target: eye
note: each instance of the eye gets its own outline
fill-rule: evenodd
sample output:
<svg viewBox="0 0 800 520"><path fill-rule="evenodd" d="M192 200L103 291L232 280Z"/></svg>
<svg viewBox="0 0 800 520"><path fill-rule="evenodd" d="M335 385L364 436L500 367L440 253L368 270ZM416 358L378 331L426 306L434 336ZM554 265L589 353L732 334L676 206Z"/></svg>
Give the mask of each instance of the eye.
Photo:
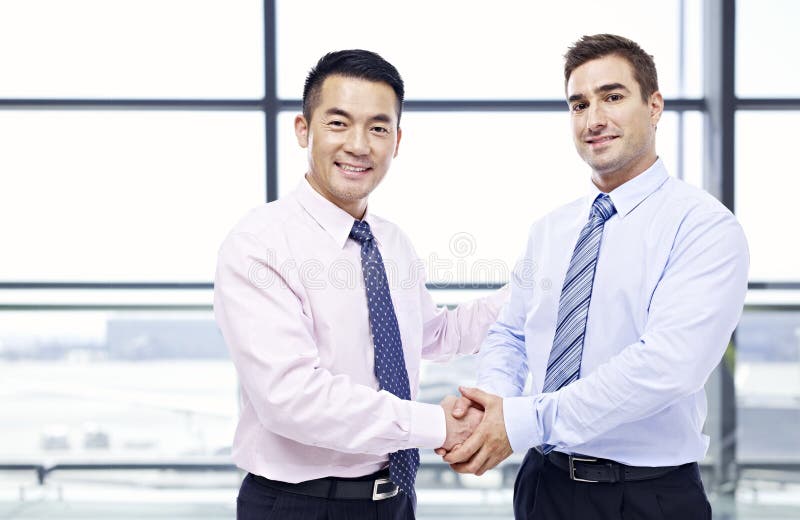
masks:
<svg viewBox="0 0 800 520"><path fill-rule="evenodd" d="M346 126L345 122L340 120L331 120L327 122L327 125L336 128L342 128Z"/></svg>
<svg viewBox="0 0 800 520"><path fill-rule="evenodd" d="M609 101L613 102L620 101L623 99L623 95L616 93L614 93L607 96L606 100Z"/></svg>
<svg viewBox="0 0 800 520"><path fill-rule="evenodd" d="M389 129L385 127L380 126L376 126L372 128L372 132L373 131L377 133L387 134L389 133Z"/></svg>
<svg viewBox="0 0 800 520"><path fill-rule="evenodd" d="M585 102L579 102L572 105L572 111L577 113L582 111L586 109L589 105Z"/></svg>

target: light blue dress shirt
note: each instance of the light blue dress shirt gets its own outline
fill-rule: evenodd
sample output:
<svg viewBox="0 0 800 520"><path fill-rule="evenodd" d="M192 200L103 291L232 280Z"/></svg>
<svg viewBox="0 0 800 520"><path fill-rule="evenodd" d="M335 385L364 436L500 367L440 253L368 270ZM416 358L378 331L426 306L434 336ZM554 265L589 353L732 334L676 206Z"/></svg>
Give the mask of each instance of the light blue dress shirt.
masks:
<svg viewBox="0 0 800 520"><path fill-rule="evenodd" d="M504 416L510 443L516 453L543 444L553 444L559 452L582 454L640 466L667 466L702 460L708 448L708 437L701 433L707 410L704 383L722 356L743 309L749 260L745 236L734 216L710 195L668 175L660 159L652 167L608 194L618 212L605 223L587 322L580 379L556 392L541 393L556 326L560 292L578 235L588 218L593 201L599 192L596 187L585 197L559 208L533 224L524 254L513 271L511 298L490 330L481 352L477 386L504 397ZM521 396L530 371L533 395Z"/></svg>

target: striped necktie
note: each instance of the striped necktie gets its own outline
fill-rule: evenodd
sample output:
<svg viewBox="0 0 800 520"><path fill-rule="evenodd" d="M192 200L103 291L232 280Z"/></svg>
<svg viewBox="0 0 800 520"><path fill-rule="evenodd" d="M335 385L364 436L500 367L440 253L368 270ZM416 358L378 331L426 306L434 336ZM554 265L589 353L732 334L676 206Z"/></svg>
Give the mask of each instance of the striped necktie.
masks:
<svg viewBox="0 0 800 520"><path fill-rule="evenodd" d="M599 194L594 202L588 221L581 231L572 255L560 297L556 330L552 348L549 357L543 392L554 392L578 379L580 375L581 360L587 319L598 255L605 221L617 212L607 194ZM555 448L551 445L542 445L541 450L545 455Z"/></svg>
<svg viewBox="0 0 800 520"><path fill-rule="evenodd" d="M350 233L350 237L361 244L361 256L364 279L366 288L370 327L374 346L375 372L380 388L406 400L410 400L410 386L402 346L399 328L390 293L384 264L368 223L356 220ZM414 484L420 461L418 449L414 448L399 451L389 454L389 463L390 479L402 490L414 500L415 496Z"/></svg>

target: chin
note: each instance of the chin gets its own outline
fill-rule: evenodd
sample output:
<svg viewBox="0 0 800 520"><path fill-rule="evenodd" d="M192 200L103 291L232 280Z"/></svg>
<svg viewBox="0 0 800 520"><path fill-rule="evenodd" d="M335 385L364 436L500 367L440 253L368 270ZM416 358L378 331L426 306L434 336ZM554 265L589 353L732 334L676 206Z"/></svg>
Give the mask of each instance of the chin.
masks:
<svg viewBox="0 0 800 520"><path fill-rule="evenodd" d="M599 160L596 157L586 161L591 167L596 174L601 175L606 175L611 174L618 170L620 166L619 162L611 158L603 160Z"/></svg>
<svg viewBox="0 0 800 520"><path fill-rule="evenodd" d="M336 196L342 200L351 201L355 201L359 200L364 199L368 196L371 191L363 188L357 187L342 187L336 191Z"/></svg>

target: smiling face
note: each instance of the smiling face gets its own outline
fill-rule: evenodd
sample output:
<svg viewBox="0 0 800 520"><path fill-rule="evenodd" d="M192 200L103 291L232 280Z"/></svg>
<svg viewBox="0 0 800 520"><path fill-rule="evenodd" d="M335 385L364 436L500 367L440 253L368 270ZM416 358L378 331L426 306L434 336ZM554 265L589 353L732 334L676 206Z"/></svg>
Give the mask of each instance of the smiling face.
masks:
<svg viewBox="0 0 800 520"><path fill-rule="evenodd" d="M591 166L593 182L603 191L607 193L641 173L651 166L657 158L655 143L656 126L663 110L663 98L658 91L654 92L645 103L642 98L639 85L636 81L630 64L626 59L616 55L610 55L584 63L574 70L567 83L567 96L571 114L574 143L579 154L585 162Z"/></svg>
<svg viewBox="0 0 800 520"><path fill-rule="evenodd" d="M295 118L295 130L299 145L308 149L309 170L307 178L312 187L327 199L352 215L355 219L361 219L366 209L368 196L384 177L397 153L401 135L398 125L397 96L389 84L336 75L325 78L320 91L319 100L308 122L301 114Z"/></svg>

